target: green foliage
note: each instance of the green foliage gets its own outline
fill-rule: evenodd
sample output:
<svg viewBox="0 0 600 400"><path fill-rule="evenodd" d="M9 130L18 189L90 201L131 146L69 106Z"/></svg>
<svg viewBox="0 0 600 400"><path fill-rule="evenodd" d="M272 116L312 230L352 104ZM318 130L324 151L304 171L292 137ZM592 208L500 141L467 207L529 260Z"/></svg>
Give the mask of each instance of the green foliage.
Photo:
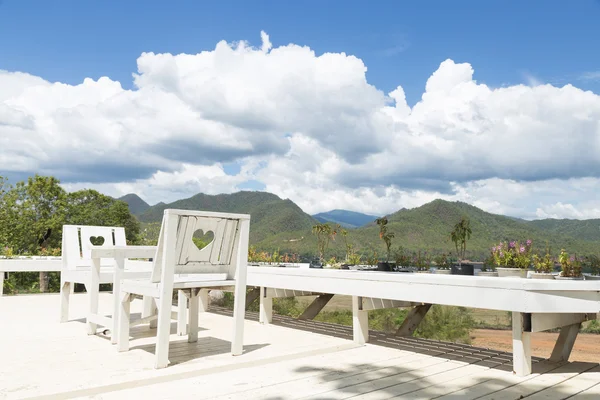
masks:
<svg viewBox="0 0 600 400"><path fill-rule="evenodd" d="M402 246L399 246L397 250L395 252L395 261L397 266L400 267L409 267L412 261L410 256Z"/></svg>
<svg viewBox="0 0 600 400"><path fill-rule="evenodd" d="M436 264L437 268L443 270L447 270L451 268L451 263L446 252L441 254L434 257L434 261Z"/></svg>
<svg viewBox="0 0 600 400"><path fill-rule="evenodd" d="M585 266L589 269L593 276L594 275L599 275L600 273L600 258L596 255L589 255L591 256L587 256L585 262Z"/></svg>
<svg viewBox="0 0 600 400"><path fill-rule="evenodd" d="M393 232L388 232L388 221L387 217L376 218L376 222L380 229L379 236L385 244L387 257L386 258L386 262L389 262L391 253L391 239L393 239L395 235Z"/></svg>
<svg viewBox="0 0 600 400"><path fill-rule="evenodd" d="M565 277L580 277L582 274L582 264L580 258L576 256L571 256L562 248L559 258L559 262L561 266L562 271L561 275Z"/></svg>
<svg viewBox="0 0 600 400"><path fill-rule="evenodd" d="M60 255L60 250L62 235L62 225L71 224L125 227L128 243L136 243L139 235L139 222L130 214L127 204L92 190L83 190L67 194L56 178L36 175L18 183L13 186L8 184L5 178L0 177L0 247L6 255ZM40 283L49 290L54 291L58 290L60 282L58 273L46 273L25 272L21 273L11 273L6 288L11 292L40 290Z"/></svg>
<svg viewBox="0 0 600 400"><path fill-rule="evenodd" d="M455 307L434 305L430 310L415 332L415 336L424 338L455 342L468 343L471 341L470 334L475 323L468 309L463 307Z"/></svg>
<svg viewBox="0 0 600 400"><path fill-rule="evenodd" d="M465 257L467 246L466 247L467 240L471 238L472 231L470 227L470 222L469 217L463 216L460 221L456 224L450 234L452 242L454 242L457 254L459 258L459 264Z"/></svg>
<svg viewBox="0 0 600 400"><path fill-rule="evenodd" d="M337 233L337 227L333 227L326 223L321 223L313 226L312 229L312 233L317 236L317 253L321 262L325 261L324 260L327 249L331 240L334 240Z"/></svg>
<svg viewBox="0 0 600 400"><path fill-rule="evenodd" d="M534 254L532 259L534 268L536 272L543 273L551 273L554 268L554 260L551 254L551 250L547 245L546 250L544 255L538 254Z"/></svg>

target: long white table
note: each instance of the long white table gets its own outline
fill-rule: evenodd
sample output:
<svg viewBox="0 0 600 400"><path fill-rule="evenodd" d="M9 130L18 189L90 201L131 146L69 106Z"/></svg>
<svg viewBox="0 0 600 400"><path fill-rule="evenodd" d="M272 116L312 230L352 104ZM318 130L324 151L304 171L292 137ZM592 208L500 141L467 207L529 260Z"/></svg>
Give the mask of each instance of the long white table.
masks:
<svg viewBox="0 0 600 400"><path fill-rule="evenodd" d="M600 309L600 281L582 281L544 280L471 276L337 270L297 269L262 267L249 267L247 285L261 287L261 322L268 323L272 315L271 294L265 288L279 289L301 293L325 293L353 296L353 319L354 341L362 345L368 341L368 310L375 308L407 306L418 304L435 304L508 311L512 311L513 339L513 369L516 374L522 376L531 374L531 356L530 333L557 328L562 328L550 361L564 361L568 359L582 322L595 318ZM374 301L372 299L381 299L389 301ZM382 306L373 307L376 302Z"/></svg>

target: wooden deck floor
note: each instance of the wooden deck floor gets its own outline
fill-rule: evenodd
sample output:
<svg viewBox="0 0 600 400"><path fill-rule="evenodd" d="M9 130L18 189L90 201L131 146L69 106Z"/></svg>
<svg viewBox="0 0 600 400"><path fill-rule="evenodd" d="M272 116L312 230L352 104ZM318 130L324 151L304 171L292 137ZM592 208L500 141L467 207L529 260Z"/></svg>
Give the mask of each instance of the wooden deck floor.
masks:
<svg viewBox="0 0 600 400"><path fill-rule="evenodd" d="M511 373L511 354L496 351L425 340L397 338L373 331L370 345L358 347L351 342L351 329L341 326L276 317L273 325L263 326L255 322L256 316L249 312L245 335L245 353L237 358L229 355L231 318L225 310L202 314L198 343L188 344L185 337L173 335L171 339L171 366L161 370L153 370L154 332L143 325L132 329L132 351L119 354L105 336L87 336L83 320L86 295L75 295L72 301L72 322L58 324L59 299L57 295L0 297L0 399L30 398L51 399L77 398L110 399L136 398L157 399L380 399L394 398L405 399L600 399L600 367L595 363L550 364L535 359L533 376L518 378ZM110 303L108 295L101 295L101 307L108 312ZM139 312L141 302L135 300L131 310Z"/></svg>

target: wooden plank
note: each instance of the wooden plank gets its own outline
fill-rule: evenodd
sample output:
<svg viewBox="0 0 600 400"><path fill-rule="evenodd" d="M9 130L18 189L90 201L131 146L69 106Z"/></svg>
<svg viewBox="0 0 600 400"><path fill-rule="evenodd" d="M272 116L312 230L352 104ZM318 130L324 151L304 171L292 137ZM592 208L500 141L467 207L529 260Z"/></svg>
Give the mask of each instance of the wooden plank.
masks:
<svg viewBox="0 0 600 400"><path fill-rule="evenodd" d="M570 355L581 326L581 323L576 323L571 325L562 327L558 338L556 342L549 360L553 362L559 362L568 361Z"/></svg>
<svg viewBox="0 0 600 400"><path fill-rule="evenodd" d="M546 388L551 387L576 376L596 366L598 364L576 363L569 363L553 370L549 373L541 374L512 386L503 389L497 392L491 393L480 398L482 400L512 400L529 396Z"/></svg>
<svg viewBox="0 0 600 400"><path fill-rule="evenodd" d="M410 310L402 324L396 332L396 336L413 336L414 332L429 310L433 304L423 304L413 308Z"/></svg>
<svg viewBox="0 0 600 400"><path fill-rule="evenodd" d="M311 320L315 318L318 314L327 304L333 297L333 294L322 294L315 299L313 301L297 319L304 320Z"/></svg>
<svg viewBox="0 0 600 400"><path fill-rule="evenodd" d="M267 296L275 298L286 297L314 296L317 296L323 293L316 293L308 291L291 290L276 288L267 288Z"/></svg>
<svg viewBox="0 0 600 400"><path fill-rule="evenodd" d="M255 301L260 297L260 287L255 287L250 290L246 295L246 309L248 309L251 305Z"/></svg>
<svg viewBox="0 0 600 400"><path fill-rule="evenodd" d="M513 372L519 376L525 376L531 374L532 370L531 357L531 348L530 337L531 333L526 331L525 326L525 313L512 312L513 360Z"/></svg>
<svg viewBox="0 0 600 400"><path fill-rule="evenodd" d="M368 310L363 310L362 303L362 298L353 295L352 300L353 322L353 339L355 343L359 345L363 345L368 342L369 338L368 321Z"/></svg>
<svg viewBox="0 0 600 400"><path fill-rule="evenodd" d="M566 314L544 313L535 313L531 315L531 332L539 332L557 328L559 328L596 319L596 314L576 313Z"/></svg>
<svg viewBox="0 0 600 400"><path fill-rule="evenodd" d="M267 296L267 288L261 287L260 289L261 293L260 297L259 314L259 322L262 324L268 324L272 323L273 315L273 301L272 297Z"/></svg>
<svg viewBox="0 0 600 400"><path fill-rule="evenodd" d="M581 373L554 386L543 389L529 397L527 399L536 400L561 400L583 392L599 384L600 380L600 366L597 366L589 370ZM594 397L588 397L591 399Z"/></svg>
<svg viewBox="0 0 600 400"><path fill-rule="evenodd" d="M362 297L363 305L363 310L371 310L391 308L414 307L420 305L420 303L408 302L404 301L392 300L377 298L368 298Z"/></svg>
<svg viewBox="0 0 600 400"><path fill-rule="evenodd" d="M546 372L551 371L559 367L559 365L552 363L538 363L533 373L524 378L513 374L506 374L505 371L500 371L487 373L484 377L477 380L473 385L467 386L461 389L439 397L439 400L469 400L478 399L489 394L498 392L507 388L534 378Z"/></svg>

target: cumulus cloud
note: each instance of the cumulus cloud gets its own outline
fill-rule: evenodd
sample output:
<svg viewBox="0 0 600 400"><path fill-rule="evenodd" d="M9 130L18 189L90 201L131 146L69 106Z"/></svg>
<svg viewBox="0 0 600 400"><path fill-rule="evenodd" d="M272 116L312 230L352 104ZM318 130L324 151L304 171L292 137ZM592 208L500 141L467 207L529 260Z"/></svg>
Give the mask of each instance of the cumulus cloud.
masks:
<svg viewBox="0 0 600 400"><path fill-rule="evenodd" d="M598 208L593 201L600 172L600 96L570 85L558 87L542 83L494 88L477 82L472 65L445 59L427 81L421 100L410 108L401 85L387 95L367 82L364 61L344 53L317 54L308 47L291 44L275 47L267 33L261 31L261 46L255 47L245 41L234 43L218 42L214 49L194 54L143 53L138 59L133 91L106 77L70 86L20 72L0 71L0 172L11 175L42 173L58 175L69 188L92 186L116 195L134 191L151 201L172 201L198 192L215 193L236 191L250 181L258 181L267 190L296 201L310 213L340 207L379 215L439 198L464 200L488 210L531 218L558 215L581 217L595 215ZM223 166L234 161L242 165L240 172L228 173Z"/></svg>

